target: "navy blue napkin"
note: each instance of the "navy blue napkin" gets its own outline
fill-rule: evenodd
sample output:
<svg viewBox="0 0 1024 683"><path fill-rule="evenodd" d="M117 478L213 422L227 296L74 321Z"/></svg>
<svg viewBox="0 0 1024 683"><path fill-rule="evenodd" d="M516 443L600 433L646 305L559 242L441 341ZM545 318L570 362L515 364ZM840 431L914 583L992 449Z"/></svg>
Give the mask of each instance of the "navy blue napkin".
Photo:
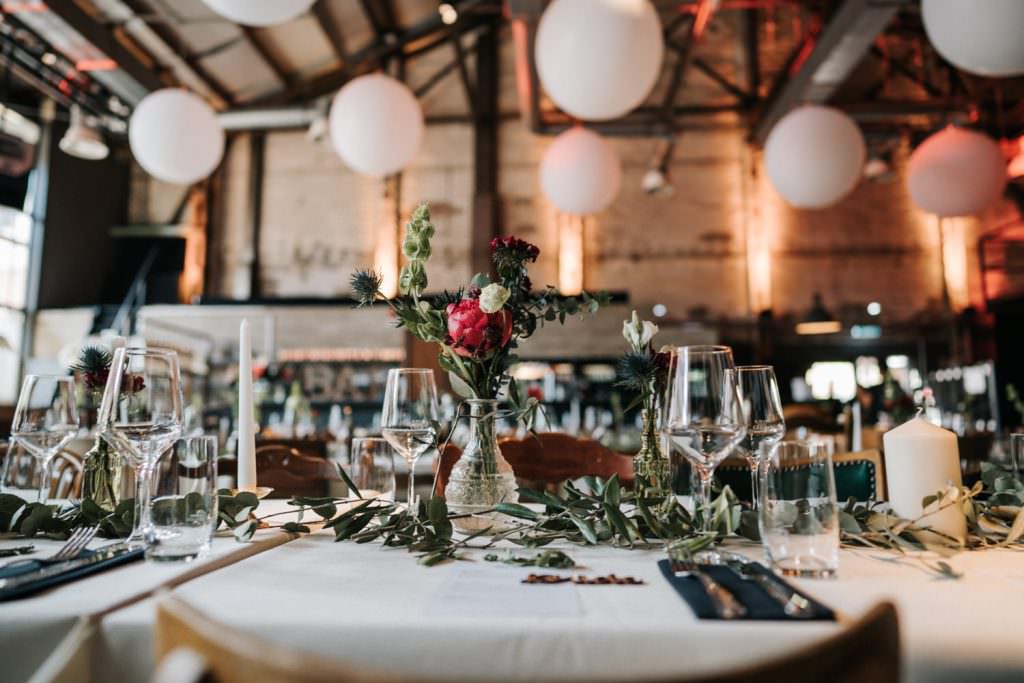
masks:
<svg viewBox="0 0 1024 683"><path fill-rule="evenodd" d="M24 597L58 585L102 571L115 566L139 559L143 556L144 550L140 548L131 552L118 555L96 563L71 569L63 572L5 589L0 586L0 601ZM0 579L9 578L28 574L53 565L48 563L33 560L18 563L17 565L0 568ZM87 550L74 559L85 558L92 555L95 551Z"/></svg>
<svg viewBox="0 0 1024 683"><path fill-rule="evenodd" d="M741 578L737 573L725 566L713 566L707 565L703 567L708 575L732 593L747 608L747 615L743 618L753 620L788 620L797 621L820 620L835 620L834 612L801 591L796 591L808 600L814 610L813 617L797 618L786 615L781 604L775 600L755 582ZM659 560L659 568L666 579L700 619L719 619L712 603L701 583L696 577L678 577L672 572L669 560ZM754 569L762 574L772 575L769 569L758 563L751 563Z"/></svg>

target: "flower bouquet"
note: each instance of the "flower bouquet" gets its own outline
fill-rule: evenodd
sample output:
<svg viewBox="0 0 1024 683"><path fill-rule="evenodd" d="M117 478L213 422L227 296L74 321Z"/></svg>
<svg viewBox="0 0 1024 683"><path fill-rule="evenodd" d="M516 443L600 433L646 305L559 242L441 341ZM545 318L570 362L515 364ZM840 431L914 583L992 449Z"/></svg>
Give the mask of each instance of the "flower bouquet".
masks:
<svg viewBox="0 0 1024 683"><path fill-rule="evenodd" d="M658 427L661 402L665 397L672 355L669 347L656 351L652 342L659 329L653 322L640 320L634 310L631 319L623 322L623 335L630 348L620 361L617 368L617 385L635 394L636 398L627 408L641 407L641 448L634 459L634 464L638 493L654 497L668 496L670 492L670 464L668 456L661 448Z"/></svg>
<svg viewBox="0 0 1024 683"><path fill-rule="evenodd" d="M514 237L495 238L490 244L496 279L485 273L476 274L466 288L427 299L424 294L428 284L426 265L431 255L431 240L435 231L427 205L422 203L411 215L402 247L407 262L400 272L398 297L390 298L381 293L381 275L366 269L352 275L351 286L361 306L384 300L396 315L398 323L420 340L439 345L439 365L448 372L454 389L465 397L471 423L470 440L452 472L444 493L450 510L467 513L483 512L502 502L514 502L517 498L514 474L498 448L494 424L501 396L511 404L511 414L532 430L539 404L536 398L524 397L509 372L518 359L514 353L520 341L531 336L544 322L563 322L571 315L595 312L608 301L608 294L582 294L578 297L563 297L551 286L535 292L528 276L528 264L536 261L540 252L536 246Z"/></svg>

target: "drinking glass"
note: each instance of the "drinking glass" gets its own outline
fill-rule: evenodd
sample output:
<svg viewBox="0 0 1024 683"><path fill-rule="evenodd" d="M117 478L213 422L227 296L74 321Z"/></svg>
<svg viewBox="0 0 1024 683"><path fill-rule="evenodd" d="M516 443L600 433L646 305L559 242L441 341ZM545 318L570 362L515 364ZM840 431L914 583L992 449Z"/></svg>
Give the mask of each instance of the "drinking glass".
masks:
<svg viewBox="0 0 1024 683"><path fill-rule="evenodd" d="M38 462L40 479L37 500L46 503L51 483L50 464L59 451L72 440L78 431L79 419L75 399L74 379L70 376L42 375L27 375L23 381L11 428L12 439L26 449Z"/></svg>
<svg viewBox="0 0 1024 683"><path fill-rule="evenodd" d="M383 436L402 456L408 466L408 479L407 502L411 514L417 514L414 485L414 473L416 461L428 450L434 447L438 429L438 402L433 370L418 368L396 368L388 371L381 423Z"/></svg>
<svg viewBox="0 0 1024 683"><path fill-rule="evenodd" d="M352 439L350 463L348 473L353 482L359 490L363 498L380 498L386 500L394 500L396 485L395 472L394 449L388 441L382 438L362 437Z"/></svg>
<svg viewBox="0 0 1024 683"><path fill-rule="evenodd" d="M134 528L127 542L133 545L145 545L150 522L150 500L152 489L152 475L159 460L181 435L183 420L183 404L177 353L168 350L128 347L115 350L98 417L98 424L102 437L122 452L135 472L136 488Z"/></svg>
<svg viewBox="0 0 1024 683"><path fill-rule="evenodd" d="M761 507L759 511L760 532L767 556L775 569L786 575L805 577L832 577L838 569L839 521L831 453L824 444L800 441L785 441L774 444L763 444L761 448Z"/></svg>
<svg viewBox="0 0 1024 683"><path fill-rule="evenodd" d="M1010 460L1013 473L1015 477L1020 477L1021 468L1024 463L1024 433L1014 433L1009 436L1010 450Z"/></svg>
<svg viewBox="0 0 1024 683"><path fill-rule="evenodd" d="M678 348L676 352L665 429L673 447L677 448L690 463L699 479L695 497L695 511L703 510L703 530L710 531L711 516L707 511L711 482L715 469L741 442L745 435L745 426L736 386L731 348L722 346L688 346Z"/></svg>
<svg viewBox="0 0 1024 683"><path fill-rule="evenodd" d="M758 508L758 471L760 447L763 443L772 444L781 440L785 434L785 427L779 390L773 367L766 365L749 365L735 368L737 389L742 407L746 431L746 435L741 444L741 452L749 463L751 474L751 501L754 509Z"/></svg>
<svg viewBox="0 0 1024 683"><path fill-rule="evenodd" d="M155 561L191 561L203 555L209 550L217 520L217 465L218 445L216 436L192 436L177 440L169 451L168 456L160 459L153 470L153 492L149 526L146 535L146 558Z"/></svg>

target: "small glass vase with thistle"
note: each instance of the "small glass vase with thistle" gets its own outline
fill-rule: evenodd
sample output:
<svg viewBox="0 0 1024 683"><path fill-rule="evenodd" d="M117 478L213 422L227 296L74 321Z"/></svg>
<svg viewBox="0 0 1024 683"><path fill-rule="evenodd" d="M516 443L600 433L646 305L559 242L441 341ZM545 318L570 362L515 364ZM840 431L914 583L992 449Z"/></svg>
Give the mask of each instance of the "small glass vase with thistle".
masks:
<svg viewBox="0 0 1024 683"><path fill-rule="evenodd" d="M653 498L667 497L671 495L670 482L670 463L668 455L662 450L659 427L660 407L665 395L672 352L666 349L656 351L652 342L659 329L653 322L640 320L634 310L631 319L623 322L623 335L630 348L619 362L617 369L617 385L635 394L635 399L626 409L641 407L641 448L634 458L634 469L638 494Z"/></svg>
<svg viewBox="0 0 1024 683"><path fill-rule="evenodd" d="M83 455L83 470L82 501L90 501L106 512L113 512L122 500L124 461L120 453L97 433L92 448ZM113 356L112 351L125 342L122 338L116 338L111 349L90 346L82 349L76 362L71 366L71 370L79 374L86 393L86 405L91 407L99 405L106 385Z"/></svg>
<svg viewBox="0 0 1024 683"><path fill-rule="evenodd" d="M457 522L461 529L474 530L495 523L491 516L472 517L504 502L515 502L518 498L515 478L497 443L496 417L511 416L532 430L539 404L535 398L524 397L509 372L519 358L514 354L519 342L531 336L544 322L563 322L571 315L595 312L608 301L608 294L582 294L578 297L563 297L551 286L535 292L528 276L528 264L536 261L540 252L536 246L514 237L495 238L490 244L495 280L487 273L476 274L466 288L429 299L423 296L428 284L426 265L432 253L431 242L435 231L427 205L422 203L411 215L402 248L407 261L400 273L398 297L386 297L381 291L381 275L370 270L358 271L352 277L351 286L361 306L384 300L396 315L398 324L420 340L439 345L439 366L449 373L454 389L466 399L455 416L458 421L464 404L469 408L470 440L453 468L444 493L450 511L468 515ZM507 399L512 411L499 412L500 399Z"/></svg>

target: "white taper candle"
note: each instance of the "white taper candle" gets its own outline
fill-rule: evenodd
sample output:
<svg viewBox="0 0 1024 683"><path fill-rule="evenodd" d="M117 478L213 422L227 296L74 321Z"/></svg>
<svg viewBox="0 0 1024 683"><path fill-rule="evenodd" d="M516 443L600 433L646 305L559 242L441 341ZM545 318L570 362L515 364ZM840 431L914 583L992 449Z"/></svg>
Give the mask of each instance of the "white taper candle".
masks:
<svg viewBox="0 0 1024 683"><path fill-rule="evenodd" d="M240 327L239 358L239 395L238 416L237 477L236 487L240 490L254 490L257 485L257 474L255 454L255 433L252 374L251 334L247 318L242 320Z"/></svg>

